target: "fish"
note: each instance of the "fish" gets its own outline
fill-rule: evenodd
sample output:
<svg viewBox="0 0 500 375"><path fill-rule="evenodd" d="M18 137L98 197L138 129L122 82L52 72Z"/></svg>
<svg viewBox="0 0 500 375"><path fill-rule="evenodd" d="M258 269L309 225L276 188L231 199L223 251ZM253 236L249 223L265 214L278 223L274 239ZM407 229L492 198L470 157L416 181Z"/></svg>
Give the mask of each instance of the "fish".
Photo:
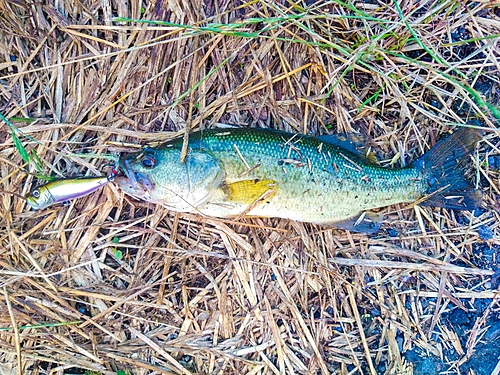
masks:
<svg viewBox="0 0 500 375"><path fill-rule="evenodd" d="M121 155L118 162L121 172L114 181L126 194L139 199L161 205L173 211L195 213L217 218L276 217L370 233L376 231L380 225L369 214L372 210L400 203L411 203L460 210L475 210L481 205L482 194L467 181L464 172L468 159L482 136L480 130L460 128L410 164L400 168L382 167L352 149L344 147L330 137L314 137L269 129L241 128L211 129L190 133L186 158L181 162L183 137L175 138L156 147L146 147L139 152Z"/></svg>
<svg viewBox="0 0 500 375"><path fill-rule="evenodd" d="M94 177L82 178L72 178L55 180L37 188L25 196L25 198L27 203L35 210L41 210L55 204L68 202L74 199L86 196L108 184L113 180L114 176L109 176Z"/></svg>

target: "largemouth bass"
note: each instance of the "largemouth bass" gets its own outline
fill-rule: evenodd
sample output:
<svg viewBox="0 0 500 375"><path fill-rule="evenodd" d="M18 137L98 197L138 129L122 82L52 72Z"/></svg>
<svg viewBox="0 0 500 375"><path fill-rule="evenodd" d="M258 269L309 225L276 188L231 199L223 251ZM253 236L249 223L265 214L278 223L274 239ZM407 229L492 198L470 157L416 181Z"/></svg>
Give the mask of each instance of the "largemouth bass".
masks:
<svg viewBox="0 0 500 375"><path fill-rule="evenodd" d="M342 223L360 224L359 215L369 210L394 204L421 200L423 204L462 210L471 210L480 206L481 194L465 181L463 167L481 136L480 131L464 128L458 130L410 165L403 168L385 168L374 164L357 154L327 140L273 130L236 128L207 130L190 134L186 159L181 163L182 138L174 139L155 148L145 148L141 152L122 156L118 162L124 174L114 180L126 193L134 197L164 206L173 211L198 213L213 217L234 218L243 216L278 217L319 224L332 224L342 227Z"/></svg>
<svg viewBox="0 0 500 375"><path fill-rule="evenodd" d="M88 195L101 188L113 180L114 175L109 176L66 179L62 179L51 182L37 188L30 193L25 197L28 204L35 210L40 210L58 203L63 203Z"/></svg>

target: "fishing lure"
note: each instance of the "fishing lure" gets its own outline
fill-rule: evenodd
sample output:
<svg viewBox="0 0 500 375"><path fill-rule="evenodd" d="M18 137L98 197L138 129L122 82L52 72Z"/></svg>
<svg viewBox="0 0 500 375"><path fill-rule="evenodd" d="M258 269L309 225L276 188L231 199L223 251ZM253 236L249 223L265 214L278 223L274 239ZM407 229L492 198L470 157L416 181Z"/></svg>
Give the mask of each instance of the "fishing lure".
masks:
<svg viewBox="0 0 500 375"><path fill-rule="evenodd" d="M84 178L68 179L64 179L53 181L37 188L25 197L28 204L35 210L40 210L58 203L65 203L77 198L83 197L101 188L113 180L116 174L114 170L113 170L111 175L107 176Z"/></svg>

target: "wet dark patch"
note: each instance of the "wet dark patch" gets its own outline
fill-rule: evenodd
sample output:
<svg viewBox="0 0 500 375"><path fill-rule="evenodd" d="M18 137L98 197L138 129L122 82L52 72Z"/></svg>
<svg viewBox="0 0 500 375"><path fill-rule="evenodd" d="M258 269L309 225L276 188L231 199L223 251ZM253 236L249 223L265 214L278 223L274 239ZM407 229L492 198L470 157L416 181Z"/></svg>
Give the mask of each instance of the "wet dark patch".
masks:
<svg viewBox="0 0 500 375"><path fill-rule="evenodd" d="M472 356L461 368L462 372L467 374L470 370L474 370L474 373L478 375L488 375L492 374L498 362L500 355L500 347L498 344L500 341L500 322L497 321L490 326L480 341L476 346Z"/></svg>
<svg viewBox="0 0 500 375"><path fill-rule="evenodd" d="M472 369L476 375L490 375L498 362L500 355L500 316L495 312L497 308L491 304L495 302L488 298L479 298L474 300L462 299L462 304L468 309L464 310L456 307L442 315L441 323L451 332L455 332L465 354L458 353L451 345L443 345L443 353L445 361L433 356L418 348L408 351L404 355L407 361L414 365L414 374L441 374L449 370L448 362L460 360L465 358L471 336L476 334L477 329L487 328L486 334L478 336L479 341L475 344L471 355L460 368L461 373L469 373ZM499 268L500 250L500 245L489 245L485 242L473 244L473 255L470 259L477 268L496 270L500 276ZM490 281L476 280L481 285L475 288L476 291L485 290L495 290L500 282L500 277L495 277L495 273ZM438 342L445 339L435 334L431 339ZM485 325L477 323L486 318ZM469 289L474 286L471 282Z"/></svg>
<svg viewBox="0 0 500 375"><path fill-rule="evenodd" d="M494 244L490 245L486 242L481 243L477 243L473 245L473 252L474 258L470 259L476 267L484 269L491 269L494 271L500 270L500 245Z"/></svg>
<svg viewBox="0 0 500 375"><path fill-rule="evenodd" d="M413 364L414 371L414 375L433 375L438 374L443 371L447 368L443 362L437 357L429 354L422 350L418 348L405 352L405 359L409 362Z"/></svg>

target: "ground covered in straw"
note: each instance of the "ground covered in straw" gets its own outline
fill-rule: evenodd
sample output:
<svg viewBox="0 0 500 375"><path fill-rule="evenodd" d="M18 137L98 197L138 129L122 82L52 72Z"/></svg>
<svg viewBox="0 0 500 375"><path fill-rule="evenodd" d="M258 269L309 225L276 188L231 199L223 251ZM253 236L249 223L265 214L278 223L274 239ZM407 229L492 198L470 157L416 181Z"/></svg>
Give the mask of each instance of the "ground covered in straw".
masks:
<svg viewBox="0 0 500 375"><path fill-rule="evenodd" d="M498 123L500 11L492 1L349 1L131 0L66 0L45 2L6 0L0 2L0 111L13 125L0 124L0 370L1 374L175 374L499 374L500 306L498 302L500 245L498 241L500 142L494 130ZM382 165L400 167L422 154L455 127L467 124L484 128L486 136L471 159L471 178L484 192L484 208L473 213L404 205L386 208L382 230L371 236L285 220L269 219L242 219L235 222L173 212L126 197L114 184L67 207L55 206L35 213L21 197L43 181L34 176L94 176L109 171L109 156L193 130L214 127L219 123L278 129L307 134L354 133L364 135ZM166 21L162 23L144 23L124 19Z"/></svg>

